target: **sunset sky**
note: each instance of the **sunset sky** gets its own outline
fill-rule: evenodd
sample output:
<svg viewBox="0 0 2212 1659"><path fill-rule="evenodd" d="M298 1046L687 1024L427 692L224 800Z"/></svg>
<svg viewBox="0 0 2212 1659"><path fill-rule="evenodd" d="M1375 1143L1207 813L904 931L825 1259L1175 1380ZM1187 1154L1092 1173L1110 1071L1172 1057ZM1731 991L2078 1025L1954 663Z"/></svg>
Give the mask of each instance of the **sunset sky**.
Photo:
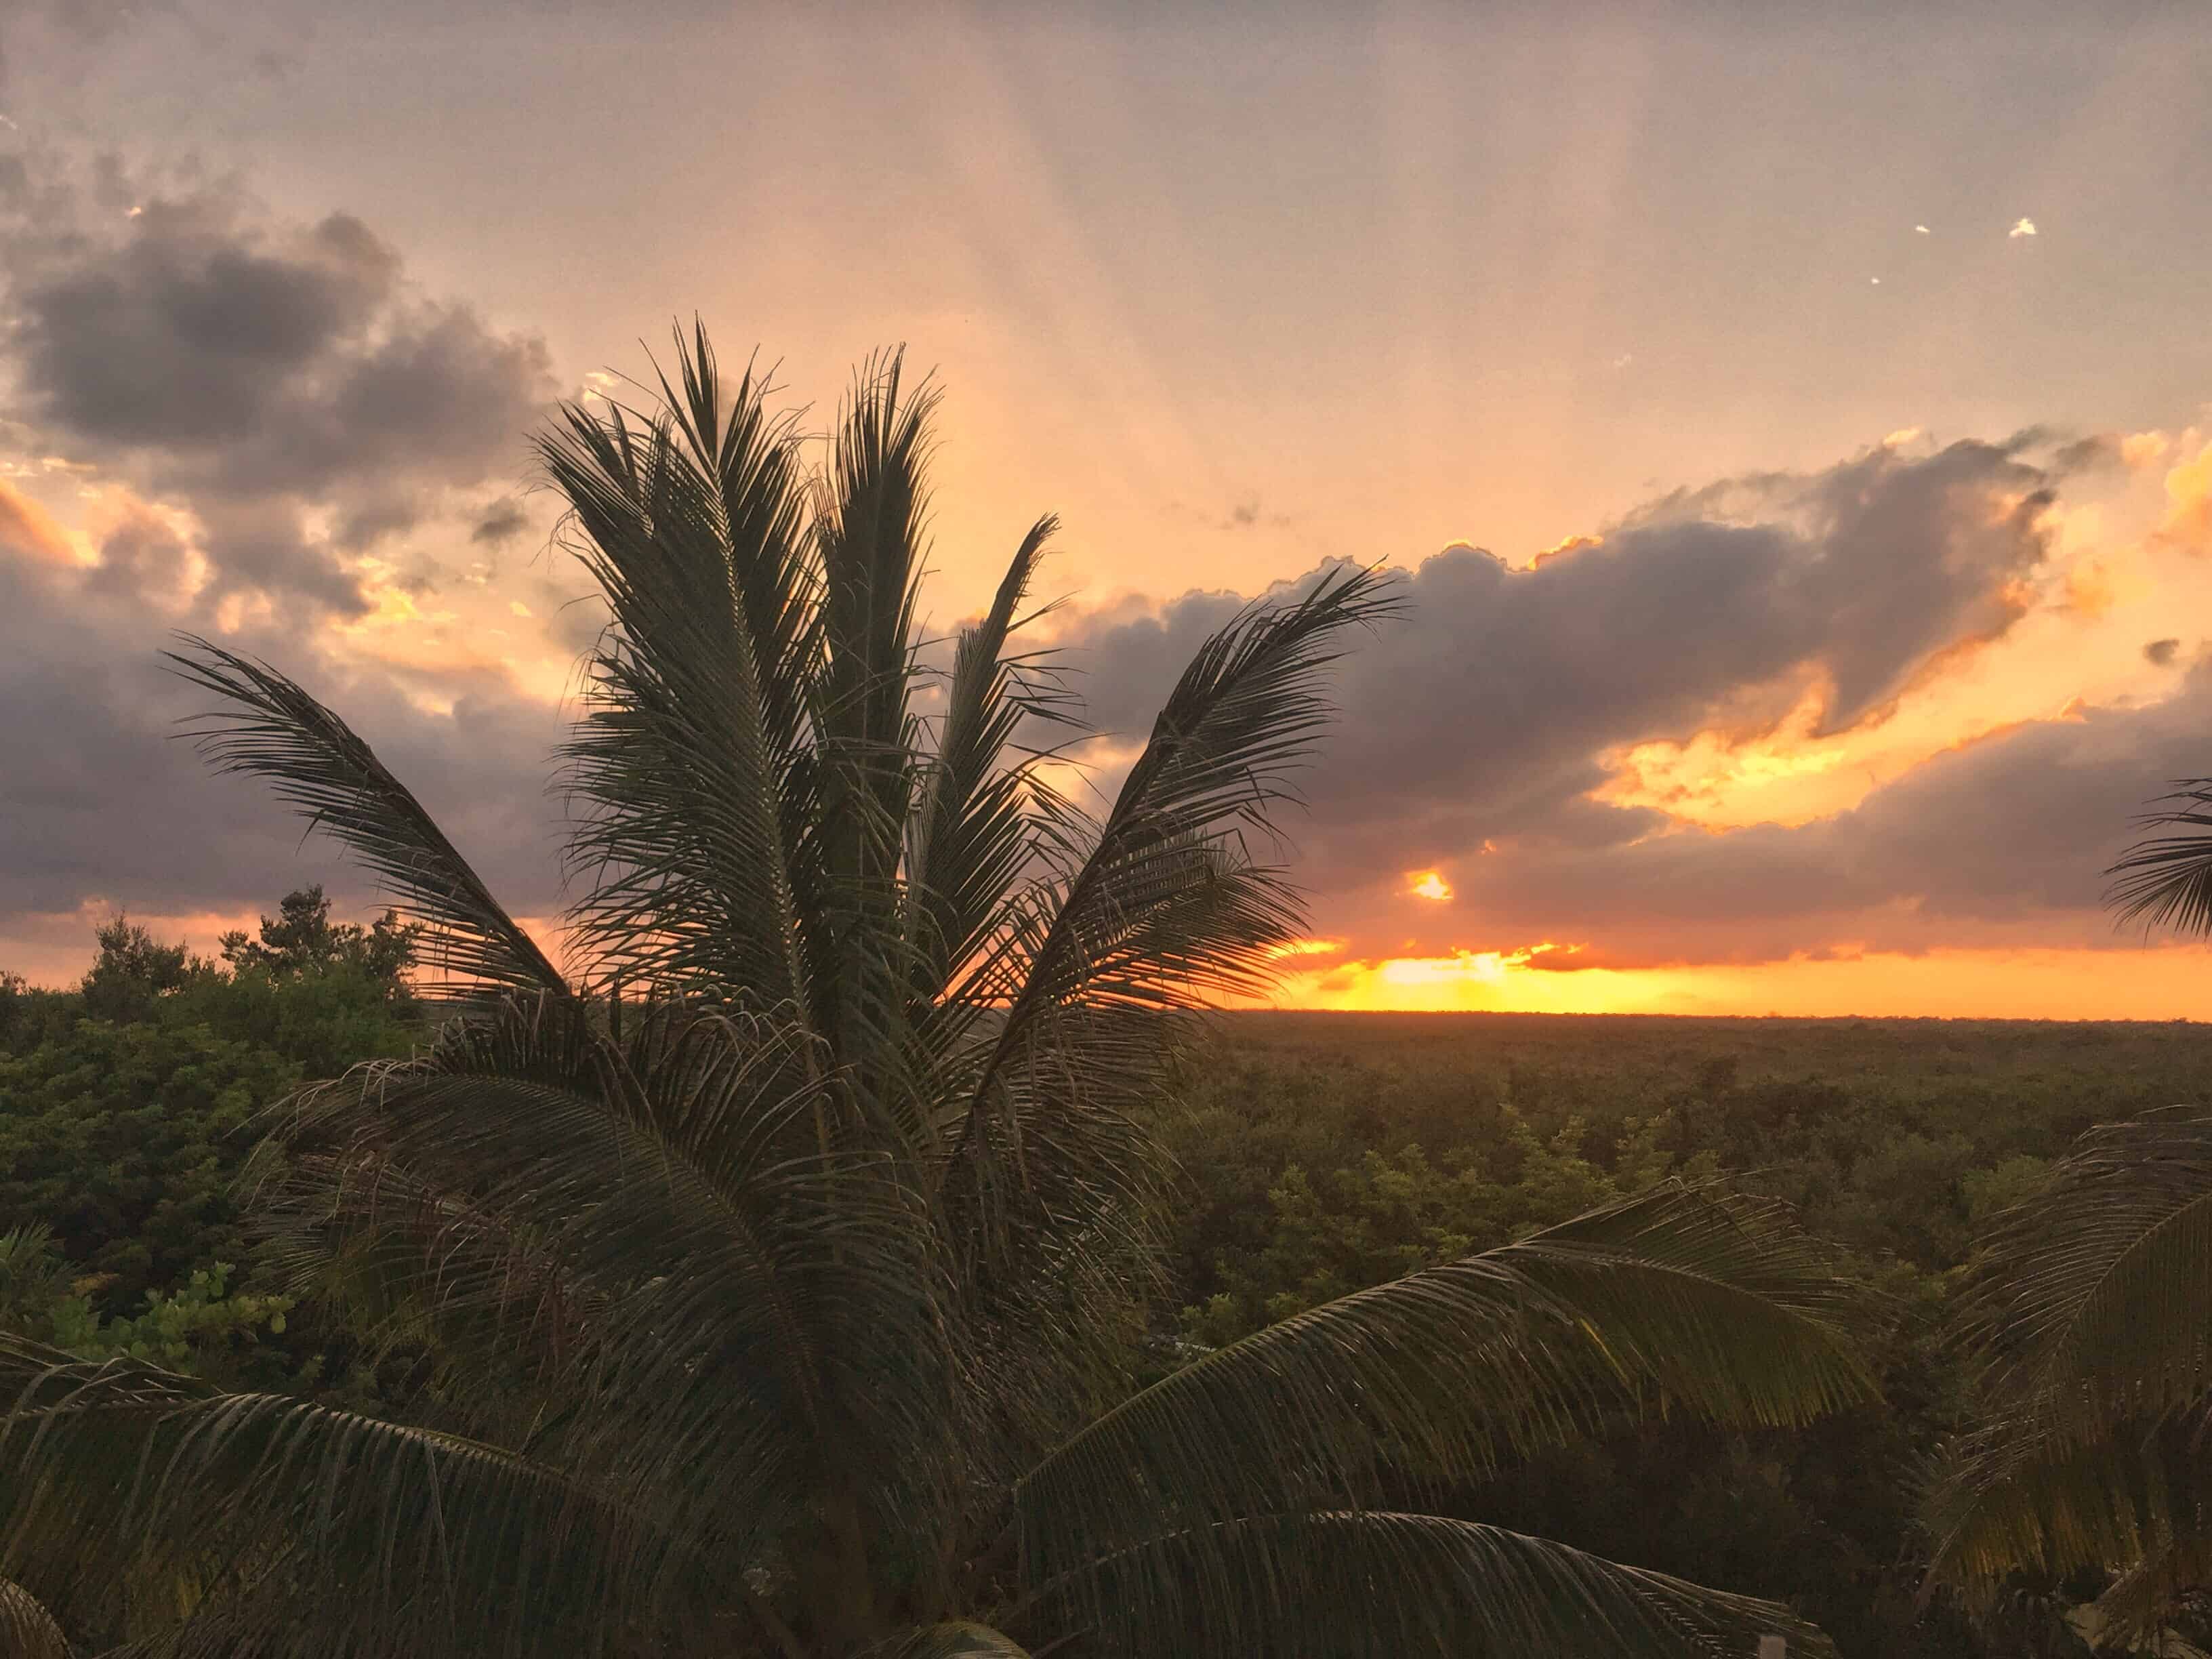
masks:
<svg viewBox="0 0 2212 1659"><path fill-rule="evenodd" d="M1399 568L1408 605L1343 671L1344 714L1284 849L1313 891L1312 938L1286 961L1285 1001L1338 1007L2179 1018L2212 1011L2212 951L2114 927L2099 877L2162 783L2212 764L2212 11L2198 5L2001 6L731 5L455 0L0 0L0 967L55 982L82 970L94 924L118 908L201 947L309 879L366 909L374 896L256 787L210 779L172 730L198 703L155 659L177 628L270 658L349 715L520 911L550 927L561 908L545 763L595 613L529 479L526 439L556 400L614 392L695 311L731 356L755 349L818 423L869 350L897 343L944 386L930 612L941 628L973 613L1038 512L1066 523L1046 586L1073 599L1049 623L1104 730L1089 775L1108 790L1192 645L1245 600L1341 559Z"/></svg>

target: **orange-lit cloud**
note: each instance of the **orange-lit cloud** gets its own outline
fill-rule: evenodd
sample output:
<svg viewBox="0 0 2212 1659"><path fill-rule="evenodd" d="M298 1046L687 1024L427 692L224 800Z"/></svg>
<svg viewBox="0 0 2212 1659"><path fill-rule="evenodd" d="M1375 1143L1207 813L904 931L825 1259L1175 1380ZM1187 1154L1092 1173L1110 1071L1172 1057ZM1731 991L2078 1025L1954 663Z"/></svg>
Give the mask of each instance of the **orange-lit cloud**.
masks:
<svg viewBox="0 0 2212 1659"><path fill-rule="evenodd" d="M81 562L74 540L44 507L18 488L0 477L0 550L18 550L31 557L58 565Z"/></svg>
<svg viewBox="0 0 2212 1659"><path fill-rule="evenodd" d="M2212 439L2206 440L2193 455L2184 459L2167 471L2164 479L2167 507L2158 532L2160 538L2198 553L2212 550ZM2183 436L2183 447L2197 436L2193 431Z"/></svg>
<svg viewBox="0 0 2212 1659"><path fill-rule="evenodd" d="M1437 870L1431 869L1407 872L1407 892L1414 896L1434 902L1448 902L1453 897L1454 889Z"/></svg>

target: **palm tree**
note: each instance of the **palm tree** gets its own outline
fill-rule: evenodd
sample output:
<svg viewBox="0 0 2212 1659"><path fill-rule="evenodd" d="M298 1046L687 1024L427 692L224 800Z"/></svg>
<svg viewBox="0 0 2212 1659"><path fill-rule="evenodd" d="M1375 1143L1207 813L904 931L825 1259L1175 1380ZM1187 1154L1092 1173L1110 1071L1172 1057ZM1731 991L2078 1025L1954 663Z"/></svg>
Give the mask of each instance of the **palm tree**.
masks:
<svg viewBox="0 0 2212 1659"><path fill-rule="evenodd" d="M1984 1597L2023 1572L2051 1580L2089 1570L2115 1574L2092 1612L2102 1641L2153 1638L2182 1616L2201 1615L2212 1579L2212 1472L2204 1466L2205 1433L2212 1428L2212 1118L2186 1107L2090 1130L2053 1171L2048 1188L1997 1218L1982 1247L1961 1307L1960 1333L1981 1375L1978 1427L1960 1441L1932 1489L1929 1515L1936 1541L1934 1577ZM2115 878L2109 897L2124 921L2212 933L2212 779L2182 780L2137 823L2147 833L2106 873Z"/></svg>
<svg viewBox="0 0 2212 1659"><path fill-rule="evenodd" d="M1930 1499L1935 1576L1983 1600L2023 1572L2054 1583L2091 1569L2117 1573L2094 1607L2103 1639L2150 1638L2192 1612L2212 1577L2212 1471L2205 1467L2206 1431L2212 1428L2212 1119L2185 1107L2091 1130L2055 1170L2048 1188L1998 1218L1962 1302L1961 1328L1982 1372L1978 1424L1948 1457Z"/></svg>
<svg viewBox="0 0 2212 1659"><path fill-rule="evenodd" d="M1053 788L1058 751L1023 744L1075 716L1051 661L1011 647L1052 520L1024 536L991 607L933 678L916 629L930 392L905 389L896 356L863 370L817 474L751 372L727 388L701 332L645 414L568 409L540 455L612 619L586 661L585 707L563 752L575 900L566 973L500 905L419 805L337 716L270 666L197 640L177 661L225 707L203 730L217 764L261 777L362 859L425 933L451 1017L424 1054L308 1090L282 1115L264 1188L273 1240L301 1291L335 1298L363 1332L434 1354L437 1382L406 1423L4 1343L0 1565L68 1620L190 1654L1012 1655L1735 1654L1785 1613L1498 1528L1418 1512L1446 1486L1632 1408L1672 1407L1740 1425L1789 1425L1863 1392L1832 1279L1765 1208L1674 1187L1317 1309L1134 1388L1130 1376L1171 1186L1143 1120L1194 1010L1262 990L1300 908L1261 837L1328 714L1322 677L1351 631L1390 607L1381 578L1350 568L1237 617L1199 649L1103 816Z"/></svg>

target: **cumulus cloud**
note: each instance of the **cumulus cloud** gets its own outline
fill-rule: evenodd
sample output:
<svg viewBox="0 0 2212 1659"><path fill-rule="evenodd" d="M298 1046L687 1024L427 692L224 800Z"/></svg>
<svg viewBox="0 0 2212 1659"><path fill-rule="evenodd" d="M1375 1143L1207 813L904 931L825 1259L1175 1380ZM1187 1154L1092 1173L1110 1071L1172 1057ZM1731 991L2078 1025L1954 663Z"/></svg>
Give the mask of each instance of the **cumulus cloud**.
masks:
<svg viewBox="0 0 2212 1659"><path fill-rule="evenodd" d="M536 337L498 331L467 305L425 298L405 280L399 254L357 217L336 212L309 226L274 223L234 188L203 183L165 191L128 177L110 162L81 185L48 179L17 191L4 234L11 316L0 341L15 370L16 410L51 446L191 507L202 524L210 580L218 593L242 590L347 615L368 607L350 557L416 524L456 495L512 474L552 385L545 348ZM143 197L141 212L122 216L116 204Z"/></svg>
<svg viewBox="0 0 2212 1659"><path fill-rule="evenodd" d="M364 902L371 896L328 848L301 849L301 825L254 785L211 777L175 731L196 695L161 668L160 653L183 628L274 660L343 710L431 805L520 912L541 915L556 905L544 766L559 732L554 707L520 690L491 652L437 644L370 661L343 624L465 577L471 535L492 546L520 530L520 509L490 493L512 483L554 385L538 339L496 329L468 305L427 297L408 282L399 254L367 224L342 213L305 225L275 221L230 186L186 179L149 183L109 161L68 176L18 156L0 158L0 374L10 419L1 434L0 558L0 937L49 938L90 905L117 904L155 915L247 910L307 878ZM78 496L80 529L64 532L49 505ZM550 605L567 595L550 576L528 589Z"/></svg>
<svg viewBox="0 0 2212 1659"><path fill-rule="evenodd" d="M1882 720L1905 692L2018 623L2048 554L2051 474L2017 446L1966 442L1917 456L1885 445L1820 472L1741 478L1671 495L1520 569L1471 546L1448 549L1406 578L1407 613L1344 664L1339 688L1344 714L1291 830L1318 899L1317 926L1360 951L1401 951L1409 933L1437 950L1480 942L1437 929L1496 927L1504 945L1576 929L1608 951L1780 951L1803 947L1807 916L1923 902L1905 873L1917 796L1897 784L1863 804L1851 828L1717 835L1678 828L1660 811L1596 799L1626 747L1710 732L1753 739L1813 706L1814 736L1844 732ZM1063 641L1102 726L1140 736L1160 691L1198 641L1245 602L1237 594L1193 592L1147 613L1120 610L1073 623ZM2021 890L2082 905L2089 807L2043 820L2067 825L2064 850ZM2000 880L2027 855L2022 831L1954 864L1956 880ZM1455 894L1450 918L1408 901L1404 872L1435 869ZM2095 804L2107 830L2139 792L2130 786ZM1640 917L1698 930L1662 940ZM1953 808L1927 804L1931 834ZM1890 867L1859 848L1893 849Z"/></svg>

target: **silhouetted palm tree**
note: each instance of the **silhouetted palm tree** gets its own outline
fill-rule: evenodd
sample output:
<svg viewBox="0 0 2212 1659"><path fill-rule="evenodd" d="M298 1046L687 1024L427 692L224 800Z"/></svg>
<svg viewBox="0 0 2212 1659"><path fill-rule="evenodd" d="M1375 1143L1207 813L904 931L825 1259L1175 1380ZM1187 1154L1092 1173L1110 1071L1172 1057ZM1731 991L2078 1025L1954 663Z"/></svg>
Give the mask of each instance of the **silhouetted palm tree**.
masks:
<svg viewBox="0 0 2212 1659"><path fill-rule="evenodd" d="M301 1288L338 1297L362 1328L434 1354L438 1381L412 1425L8 1344L0 1367L12 1413L0 1443L0 1565L79 1626L131 1629L166 1650L251 1655L1311 1655L1737 1653L1782 1613L1492 1527L1405 1511L1445 1485L1632 1409L1668 1405L1734 1424L1791 1424L1863 1390L1863 1372L1832 1322L1839 1288L1765 1210L1678 1187L1318 1308L1133 1389L1128 1366L1154 1280L1168 1176L1142 1124L1187 1011L1261 989L1299 918L1294 890L1251 847L1328 714L1322 679L1347 633L1390 602L1373 574L1346 569L1231 622L1198 650L1103 817L1079 811L1022 731L1073 717L1047 661L1009 649L1051 520L1024 537L988 615L961 632L947 677L926 672L915 634L928 394L902 392L896 358L862 374L818 477L750 373L727 397L702 334L648 416L570 409L541 456L611 611L565 760L574 829L573 981L500 906L412 797L338 718L276 671L199 641L179 660L229 706L205 733L223 767L260 775L363 859L416 922L458 1008L427 1053L307 1091L283 1118L267 1194L275 1236Z"/></svg>

